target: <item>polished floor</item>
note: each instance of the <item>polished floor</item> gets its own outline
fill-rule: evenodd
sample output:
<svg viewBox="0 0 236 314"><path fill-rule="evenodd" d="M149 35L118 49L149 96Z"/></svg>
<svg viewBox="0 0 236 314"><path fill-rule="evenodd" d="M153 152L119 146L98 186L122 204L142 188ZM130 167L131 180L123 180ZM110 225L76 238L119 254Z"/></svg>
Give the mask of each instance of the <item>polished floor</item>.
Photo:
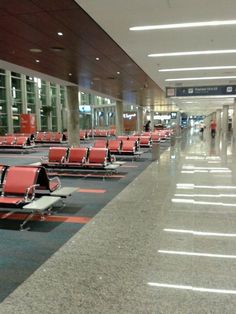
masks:
<svg viewBox="0 0 236 314"><path fill-rule="evenodd" d="M216 139L211 139L206 131L203 137L192 129L176 139L176 144L162 154L159 162L153 162L136 178L112 200L87 224L0 304L0 313L36 313L98 313L111 314L115 313L196 314L212 313L227 314L236 313L236 161L236 150L230 136L224 137L217 135Z"/></svg>

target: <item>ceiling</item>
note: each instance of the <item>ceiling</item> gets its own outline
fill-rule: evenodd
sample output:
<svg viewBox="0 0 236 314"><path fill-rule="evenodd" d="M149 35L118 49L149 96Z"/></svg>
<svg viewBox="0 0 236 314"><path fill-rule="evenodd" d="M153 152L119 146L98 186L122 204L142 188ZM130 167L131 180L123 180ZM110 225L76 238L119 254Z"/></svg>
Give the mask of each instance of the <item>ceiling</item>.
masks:
<svg viewBox="0 0 236 314"><path fill-rule="evenodd" d="M201 80L182 82L166 82L165 79L191 77L222 76L236 76L236 69L226 70L175 72L162 73L157 70L167 68L213 66L231 66L236 65L236 53L232 54L193 56L185 56L150 58L146 56L151 53L159 53L203 50L236 49L235 36L236 38L236 25L228 26L207 27L183 29L158 30L135 32L129 30L130 27L148 25L181 23L188 22L197 22L217 20L231 20L235 19L236 6L236 0L207 0L203 1L185 0L135 0L131 1L123 0L101 0L97 1L91 0L75 0L127 53L163 90L167 86L195 86L218 85L236 84L236 79L210 80ZM224 104L233 104L233 98L221 99L195 99L193 104L189 98L187 103L181 99L175 100L183 110L188 111L208 113L220 107Z"/></svg>
<svg viewBox="0 0 236 314"><path fill-rule="evenodd" d="M115 43L107 33L102 30L92 18L73 0L0 0L0 60L11 63L42 73L52 76L71 83L77 84L84 89L94 90L102 94L109 95L117 99L121 99L141 105L146 105L160 102L163 97L163 92L159 87L136 63L132 58ZM42 52L31 52L32 48ZM57 32L62 32L64 36L59 36Z"/></svg>

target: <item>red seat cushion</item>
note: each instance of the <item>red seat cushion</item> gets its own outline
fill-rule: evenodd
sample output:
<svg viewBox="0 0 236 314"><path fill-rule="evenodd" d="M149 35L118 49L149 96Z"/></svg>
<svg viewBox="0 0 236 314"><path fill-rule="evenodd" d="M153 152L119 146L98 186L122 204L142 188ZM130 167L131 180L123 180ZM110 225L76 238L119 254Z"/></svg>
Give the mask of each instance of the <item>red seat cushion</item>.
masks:
<svg viewBox="0 0 236 314"><path fill-rule="evenodd" d="M0 199L0 204L16 204L16 205L22 202L25 202L25 199L21 197L22 198L18 197L9 197L1 196Z"/></svg>

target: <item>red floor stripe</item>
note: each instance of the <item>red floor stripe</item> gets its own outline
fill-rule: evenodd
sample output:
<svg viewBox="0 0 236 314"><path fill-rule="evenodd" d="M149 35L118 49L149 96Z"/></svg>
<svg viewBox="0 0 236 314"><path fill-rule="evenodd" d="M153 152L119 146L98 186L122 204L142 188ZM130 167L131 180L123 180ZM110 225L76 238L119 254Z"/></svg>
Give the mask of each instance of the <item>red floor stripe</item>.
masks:
<svg viewBox="0 0 236 314"><path fill-rule="evenodd" d="M76 223L85 224L89 222L92 218L88 217L70 216L63 216L49 215L45 215L43 220L42 221L51 222L57 222ZM27 218L28 214L22 213L15 213L11 212L13 213L0 213L0 219L11 220L24 220ZM34 221L41 221L41 215L35 214L32 218L31 220Z"/></svg>
<svg viewBox="0 0 236 314"><path fill-rule="evenodd" d="M126 176L122 175L108 175L104 174L106 175L92 174L84 174L68 173L59 173L56 172L52 173L48 173L49 176L57 175L60 176L77 177L92 177L109 178L122 178Z"/></svg>
<svg viewBox="0 0 236 314"><path fill-rule="evenodd" d="M80 189L79 187L78 192L83 193L94 193L101 194L107 192L107 190L99 189Z"/></svg>

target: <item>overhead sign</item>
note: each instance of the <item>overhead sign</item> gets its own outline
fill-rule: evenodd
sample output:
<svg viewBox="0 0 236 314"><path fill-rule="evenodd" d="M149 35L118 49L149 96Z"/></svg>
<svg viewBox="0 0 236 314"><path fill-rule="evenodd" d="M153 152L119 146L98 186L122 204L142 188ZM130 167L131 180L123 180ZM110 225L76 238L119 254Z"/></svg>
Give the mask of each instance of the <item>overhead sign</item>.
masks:
<svg viewBox="0 0 236 314"><path fill-rule="evenodd" d="M223 95L221 96L230 95L236 95L236 85L229 85L225 86L209 86L189 87L181 87L173 88L167 87L166 90L166 97L171 97L198 96L208 96Z"/></svg>

